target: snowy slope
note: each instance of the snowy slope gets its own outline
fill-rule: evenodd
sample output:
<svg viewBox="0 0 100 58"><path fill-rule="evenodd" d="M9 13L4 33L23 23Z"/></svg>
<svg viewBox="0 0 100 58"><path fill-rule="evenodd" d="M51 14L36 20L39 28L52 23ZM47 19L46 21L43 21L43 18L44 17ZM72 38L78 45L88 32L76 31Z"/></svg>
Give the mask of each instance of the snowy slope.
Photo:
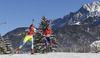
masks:
<svg viewBox="0 0 100 58"><path fill-rule="evenodd" d="M26 54L22 54L8 55L0 55L0 58L100 58L100 54L94 53L65 53L57 52L59 53L54 53L42 54L32 55Z"/></svg>

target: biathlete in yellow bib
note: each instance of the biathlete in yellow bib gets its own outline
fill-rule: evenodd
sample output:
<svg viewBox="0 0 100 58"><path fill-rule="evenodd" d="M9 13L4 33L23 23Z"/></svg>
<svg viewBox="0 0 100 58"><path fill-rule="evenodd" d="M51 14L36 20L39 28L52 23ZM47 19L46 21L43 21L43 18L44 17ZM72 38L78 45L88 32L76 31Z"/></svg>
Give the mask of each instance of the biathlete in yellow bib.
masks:
<svg viewBox="0 0 100 58"><path fill-rule="evenodd" d="M24 35L25 35L24 41L22 43L19 48L20 49L16 49L18 50L14 52L17 53L18 53L18 52L25 44L29 39L31 43L31 54L34 54L33 50L33 46L34 42L33 35L36 31L36 29L35 29L33 24L31 24L28 30L27 28L23 34ZM25 34L26 32L26 36Z"/></svg>

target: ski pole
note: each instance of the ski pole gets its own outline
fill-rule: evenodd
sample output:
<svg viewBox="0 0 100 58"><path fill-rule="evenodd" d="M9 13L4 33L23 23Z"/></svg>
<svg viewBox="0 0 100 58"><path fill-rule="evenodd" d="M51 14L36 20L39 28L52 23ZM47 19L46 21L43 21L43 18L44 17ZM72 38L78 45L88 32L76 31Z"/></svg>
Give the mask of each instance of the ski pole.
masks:
<svg viewBox="0 0 100 58"><path fill-rule="evenodd" d="M0 25L4 24L8 24L5 22L4 23L0 23Z"/></svg>

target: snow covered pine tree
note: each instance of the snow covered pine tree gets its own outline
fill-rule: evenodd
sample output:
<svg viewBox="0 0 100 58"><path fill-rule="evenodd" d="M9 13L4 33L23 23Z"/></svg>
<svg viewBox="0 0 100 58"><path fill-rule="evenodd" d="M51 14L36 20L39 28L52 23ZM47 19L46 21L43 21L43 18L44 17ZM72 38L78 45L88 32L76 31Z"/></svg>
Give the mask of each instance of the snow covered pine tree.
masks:
<svg viewBox="0 0 100 58"><path fill-rule="evenodd" d="M8 37L8 35L6 39L5 37L5 45L7 49L7 54L12 54L14 51L12 47L12 43Z"/></svg>
<svg viewBox="0 0 100 58"><path fill-rule="evenodd" d="M5 43L3 38L2 37L0 33L0 54L11 54L12 52L12 51L8 45L5 44L7 43ZM9 49L8 50L8 48L9 48Z"/></svg>
<svg viewBox="0 0 100 58"><path fill-rule="evenodd" d="M35 47L34 45L35 53L44 53L51 52L56 52L57 50L57 44L55 36L53 34L53 32L52 32L50 37L52 41L52 51L50 49L49 44L51 43L48 43L48 44L45 50L44 51L45 39L44 32L43 31L49 23L51 21L47 20L48 19L44 16L43 16L41 21L40 24L39 29L37 30L39 30L36 34L35 43L34 41Z"/></svg>

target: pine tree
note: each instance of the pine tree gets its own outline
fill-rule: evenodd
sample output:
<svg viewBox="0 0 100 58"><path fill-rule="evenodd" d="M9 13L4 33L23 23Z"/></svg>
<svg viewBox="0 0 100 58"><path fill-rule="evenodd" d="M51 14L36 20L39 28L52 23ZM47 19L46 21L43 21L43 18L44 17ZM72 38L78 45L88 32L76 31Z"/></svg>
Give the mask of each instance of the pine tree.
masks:
<svg viewBox="0 0 100 58"><path fill-rule="evenodd" d="M8 37L4 42L4 40L1 35L0 33L0 54L11 54L12 52L12 48L11 50L12 46L11 48L11 41L10 43Z"/></svg>
<svg viewBox="0 0 100 58"><path fill-rule="evenodd" d="M0 54L6 54L6 49L3 38L2 37L0 33Z"/></svg>
<svg viewBox="0 0 100 58"><path fill-rule="evenodd" d="M47 20L47 18L44 16L42 18L41 22L40 22L40 25L38 30L40 31L36 33L35 43L34 44L35 44L35 48L34 48L36 53L41 53L44 52L43 48L44 48L44 45L45 45L45 39L44 39L45 37L43 36L44 32L41 31L44 30L49 23L49 20ZM55 36L52 33L50 38L52 39L53 47L52 47L52 51L57 51L57 42L56 42L56 39ZM45 52L50 52L50 47L49 46L47 46L46 50L45 50ZM42 32L43 34L40 33ZM52 32L53 33L53 32Z"/></svg>
<svg viewBox="0 0 100 58"><path fill-rule="evenodd" d="M12 44L8 37L7 37L5 41L5 45L7 49L7 54L12 54L13 53L13 49L11 44Z"/></svg>

